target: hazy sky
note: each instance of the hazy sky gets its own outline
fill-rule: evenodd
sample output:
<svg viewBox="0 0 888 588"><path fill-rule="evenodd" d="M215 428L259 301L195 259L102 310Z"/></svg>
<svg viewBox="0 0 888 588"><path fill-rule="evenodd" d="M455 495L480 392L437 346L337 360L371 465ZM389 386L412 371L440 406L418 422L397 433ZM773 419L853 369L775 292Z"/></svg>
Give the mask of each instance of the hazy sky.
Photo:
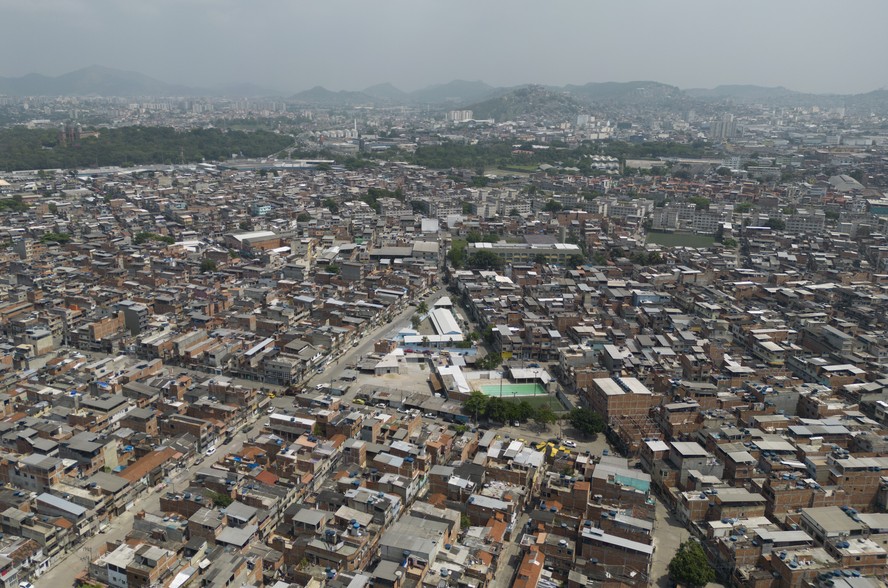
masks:
<svg viewBox="0 0 888 588"><path fill-rule="evenodd" d="M247 81L286 91L322 85L331 89L360 89L386 80L407 91L453 79L482 80L494 85L586 83L592 81L656 80L686 88L738 83L782 85L792 89L817 92L865 92L888 85L884 56L888 53L888 2L882 0L827 1L823 0L534 0L1 0L0 76L17 76L32 72L56 75L95 64L141 72L165 81L200 86Z"/></svg>

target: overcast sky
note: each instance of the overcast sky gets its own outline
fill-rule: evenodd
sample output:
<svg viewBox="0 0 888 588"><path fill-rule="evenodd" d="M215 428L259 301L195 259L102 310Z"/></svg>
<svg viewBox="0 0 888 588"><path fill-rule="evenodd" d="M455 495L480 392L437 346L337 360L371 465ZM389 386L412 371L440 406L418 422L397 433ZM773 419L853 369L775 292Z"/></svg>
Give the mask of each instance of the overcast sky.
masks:
<svg viewBox="0 0 888 588"><path fill-rule="evenodd" d="M199 86L244 82L290 91L321 85L331 89L360 89L386 80L407 91L455 79L482 80L493 85L584 83L594 81L655 80L684 88L734 84L782 85L799 91L848 93L869 91L888 85L884 56L888 53L888 2L882 0L827 1L823 0L533 0L1 0L0 76L17 76L32 72L56 75L95 64L145 73L164 81Z"/></svg>

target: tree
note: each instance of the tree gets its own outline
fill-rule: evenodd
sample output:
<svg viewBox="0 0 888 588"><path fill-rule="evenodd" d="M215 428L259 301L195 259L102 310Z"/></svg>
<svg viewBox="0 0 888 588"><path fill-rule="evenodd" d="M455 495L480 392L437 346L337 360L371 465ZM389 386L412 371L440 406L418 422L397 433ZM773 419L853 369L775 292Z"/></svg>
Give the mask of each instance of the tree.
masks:
<svg viewBox="0 0 888 588"><path fill-rule="evenodd" d="M421 319L418 315L414 314L411 318L411 324L414 330L418 329L421 323Z"/></svg>
<svg viewBox="0 0 888 588"><path fill-rule="evenodd" d="M562 211L562 205L558 202L550 198L545 204L542 210L545 212L556 213Z"/></svg>
<svg viewBox="0 0 888 588"><path fill-rule="evenodd" d="M728 237L729 238L724 238L722 242L725 247L729 249L734 249L736 248L738 243L736 239Z"/></svg>
<svg viewBox="0 0 888 588"><path fill-rule="evenodd" d="M211 259L205 259L201 262L200 269L201 273L209 273L215 271L217 268L216 262Z"/></svg>
<svg viewBox="0 0 888 588"><path fill-rule="evenodd" d="M56 131L49 129L29 129L22 127L12 127L0 130L0 170L53 168L76 169L85 167L115 165L140 165L152 163L185 162L199 162L205 160L220 160L230 157L233 152L247 157L258 157L279 151L292 142L293 138L285 134L266 131L245 132L225 129L194 129L187 131L179 131L171 127L149 127L130 125L117 128L102 128L98 136L85 137L72 145L63 146L57 142Z"/></svg>
<svg viewBox="0 0 888 588"><path fill-rule="evenodd" d="M567 421L579 432L584 435L591 436L605 431L605 422L603 418L599 413L587 408L576 408L569 413Z"/></svg>
<svg viewBox="0 0 888 588"><path fill-rule="evenodd" d="M218 507L224 508L230 505L233 501L232 497L226 494L217 492L211 492L210 497L214 505Z"/></svg>
<svg viewBox="0 0 888 588"><path fill-rule="evenodd" d="M572 254L568 259L567 265L571 268L575 268L579 266L584 265L586 261L584 256L577 254Z"/></svg>
<svg viewBox="0 0 888 588"><path fill-rule="evenodd" d="M48 205L48 210L51 214L55 214L54 215L58 213L58 207L56 203L52 202L51 201ZM39 170L42 171L44 170Z"/></svg>
<svg viewBox="0 0 888 588"><path fill-rule="evenodd" d="M418 305L417 308L417 312L420 314L424 314L428 313L429 310L427 305L425 301L421 301Z"/></svg>
<svg viewBox="0 0 888 588"><path fill-rule="evenodd" d="M67 233L62 233L48 232L41 237L40 242L45 243L56 242L60 244L65 244L71 241L71 235Z"/></svg>
<svg viewBox="0 0 888 588"><path fill-rule="evenodd" d="M470 518L466 515L462 514L460 518L460 528L463 529L467 529L471 526L471 522Z"/></svg>
<svg viewBox="0 0 888 588"><path fill-rule="evenodd" d="M486 355L482 358L478 360L476 365L481 369L490 370L494 369L502 363L502 357L499 353L495 353L491 352Z"/></svg>
<svg viewBox="0 0 888 588"><path fill-rule="evenodd" d="M473 229L468 231L465 239L466 243L474 243L481 242L483 239L482 234L477 229Z"/></svg>
<svg viewBox="0 0 888 588"><path fill-rule="evenodd" d="M448 259L453 266L457 269L463 267L465 260L465 249L464 245L457 246L455 243L447 254Z"/></svg>
<svg viewBox="0 0 888 588"><path fill-rule="evenodd" d="M752 210L752 204L748 202L742 202L734 206L734 211L738 213L746 213Z"/></svg>
<svg viewBox="0 0 888 588"><path fill-rule="evenodd" d="M540 265L546 265L547 263L547 259L546 255L542 254L536 254L533 258L534 263Z"/></svg>
<svg viewBox="0 0 888 588"><path fill-rule="evenodd" d="M507 402L498 397L494 396L489 398L485 408L485 417L493 421L500 422L504 422L508 419L507 406Z"/></svg>
<svg viewBox="0 0 888 588"><path fill-rule="evenodd" d="M785 222L781 219L775 218L770 218L765 224L765 226L769 227L774 230L780 231L785 230L786 226Z"/></svg>
<svg viewBox="0 0 888 588"><path fill-rule="evenodd" d="M701 545L697 541L691 540L681 544L676 554L670 562L668 567L670 579L677 583L688 585L692 587L702 587L716 579L716 574L709 562Z"/></svg>
<svg viewBox="0 0 888 588"><path fill-rule="evenodd" d="M489 399L489 397L480 391L473 391L467 399L463 403L463 412L468 415L472 416L477 420L478 415L485 415Z"/></svg>
<svg viewBox="0 0 888 588"><path fill-rule="evenodd" d="M512 208L509 212L509 216L512 217L516 217L520 216L520 213L518 209L516 208Z"/></svg>
<svg viewBox="0 0 888 588"><path fill-rule="evenodd" d="M23 212L29 209L28 205L24 203L22 195L18 194L12 196L12 198L0 200L0 211L19 212Z"/></svg>
<svg viewBox="0 0 888 588"><path fill-rule="evenodd" d="M429 202L422 200L411 200L410 203L412 209L414 213L420 213L428 216L430 209Z"/></svg>
<svg viewBox="0 0 888 588"><path fill-rule="evenodd" d="M514 407L513 416L513 420L526 421L534 417L535 413L534 407L526 400L522 400L516 404L513 402L509 404Z"/></svg>
<svg viewBox="0 0 888 588"><path fill-rule="evenodd" d="M504 266L504 260L497 254L487 250L482 249L474 252L466 259L466 266L472 269L491 270L501 270Z"/></svg>
<svg viewBox="0 0 888 588"><path fill-rule="evenodd" d="M298 215L296 220L298 221L296 222L309 222L312 218L310 214L306 212L303 212Z"/></svg>
<svg viewBox="0 0 888 588"><path fill-rule="evenodd" d="M338 213L339 209L338 205L333 199L328 197L323 200L323 204L330 212L334 214Z"/></svg>
<svg viewBox="0 0 888 588"><path fill-rule="evenodd" d="M333 274L339 274L340 272L340 268L339 264L331 263L327 265L327 272Z"/></svg>
<svg viewBox="0 0 888 588"><path fill-rule="evenodd" d="M710 200L704 197L693 197L688 200L691 203L695 204L696 210L708 210L710 205Z"/></svg>
<svg viewBox="0 0 888 588"><path fill-rule="evenodd" d="M539 425L543 429L547 429L549 424L554 423L557 419L556 415L549 404L544 404L536 409L532 417L535 423Z"/></svg>

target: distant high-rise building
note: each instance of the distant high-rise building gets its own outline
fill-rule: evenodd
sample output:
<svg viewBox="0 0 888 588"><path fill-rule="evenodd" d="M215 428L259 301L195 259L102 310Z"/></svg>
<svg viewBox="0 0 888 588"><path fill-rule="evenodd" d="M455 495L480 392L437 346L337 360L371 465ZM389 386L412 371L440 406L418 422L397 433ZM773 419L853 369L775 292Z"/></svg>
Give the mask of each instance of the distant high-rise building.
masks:
<svg viewBox="0 0 888 588"><path fill-rule="evenodd" d="M736 120L732 114L725 114L721 120L713 121L710 125L710 138L713 140L717 140L730 139L736 137Z"/></svg>
<svg viewBox="0 0 888 588"><path fill-rule="evenodd" d="M448 112L447 120L451 122L466 122L473 119L473 111L469 110L454 110Z"/></svg>

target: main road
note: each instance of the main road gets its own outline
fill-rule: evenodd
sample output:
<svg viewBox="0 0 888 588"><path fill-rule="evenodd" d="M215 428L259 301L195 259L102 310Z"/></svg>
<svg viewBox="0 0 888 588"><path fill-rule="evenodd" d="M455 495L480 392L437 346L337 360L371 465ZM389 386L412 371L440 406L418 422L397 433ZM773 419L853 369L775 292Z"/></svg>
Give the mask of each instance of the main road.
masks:
<svg viewBox="0 0 888 588"><path fill-rule="evenodd" d="M73 586L78 575L86 569L90 561L97 557L101 546L108 542L122 542L132 528L134 515L141 511L158 512L161 493L181 491L185 489L199 469L209 467L228 453L242 449L246 434L242 428L229 443L219 446L212 456L200 456L195 463L176 473L169 483L160 488L152 488L134 501L133 506L123 514L110 522L106 530L98 533L75 546L74 550L64 555L51 569L35 581L36 588L56 588ZM251 425L259 416L254 416L244 427Z"/></svg>
<svg viewBox="0 0 888 588"><path fill-rule="evenodd" d="M109 542L121 542L131 530L135 514L141 511L158 512L161 493L181 491L185 489L199 469L209 467L227 454L241 449L246 438L245 429L263 415L255 415L232 439L229 443L219 446L212 456L202 456L193 464L175 474L169 484L159 489L153 488L135 500L132 507L123 514L110 522L106 530L91 537L76 546L73 551L67 553L34 583L36 588L56 588L74 586L77 577L88 567L89 562L97 557L101 547ZM338 379L346 367L356 358L371 350L377 340L394 336L398 331L407 326L419 303L409 305L392 321L379 326L365 334L358 346L347 349L324 373L315 375L307 382L329 382ZM428 304L444 294L444 287L437 287L421 299Z"/></svg>
<svg viewBox="0 0 888 588"><path fill-rule="evenodd" d="M355 363L355 359L364 355L373 350L375 343L380 340L392 338L400 331L411 324L411 319L420 303L416 302L410 304L390 322L380 325L365 334L358 345L348 349L336 359L321 373L315 373L304 382L306 386L313 384L329 384L339 379L347 367ZM431 310L431 305L446 293L446 289L442 286L437 286L421 299Z"/></svg>

